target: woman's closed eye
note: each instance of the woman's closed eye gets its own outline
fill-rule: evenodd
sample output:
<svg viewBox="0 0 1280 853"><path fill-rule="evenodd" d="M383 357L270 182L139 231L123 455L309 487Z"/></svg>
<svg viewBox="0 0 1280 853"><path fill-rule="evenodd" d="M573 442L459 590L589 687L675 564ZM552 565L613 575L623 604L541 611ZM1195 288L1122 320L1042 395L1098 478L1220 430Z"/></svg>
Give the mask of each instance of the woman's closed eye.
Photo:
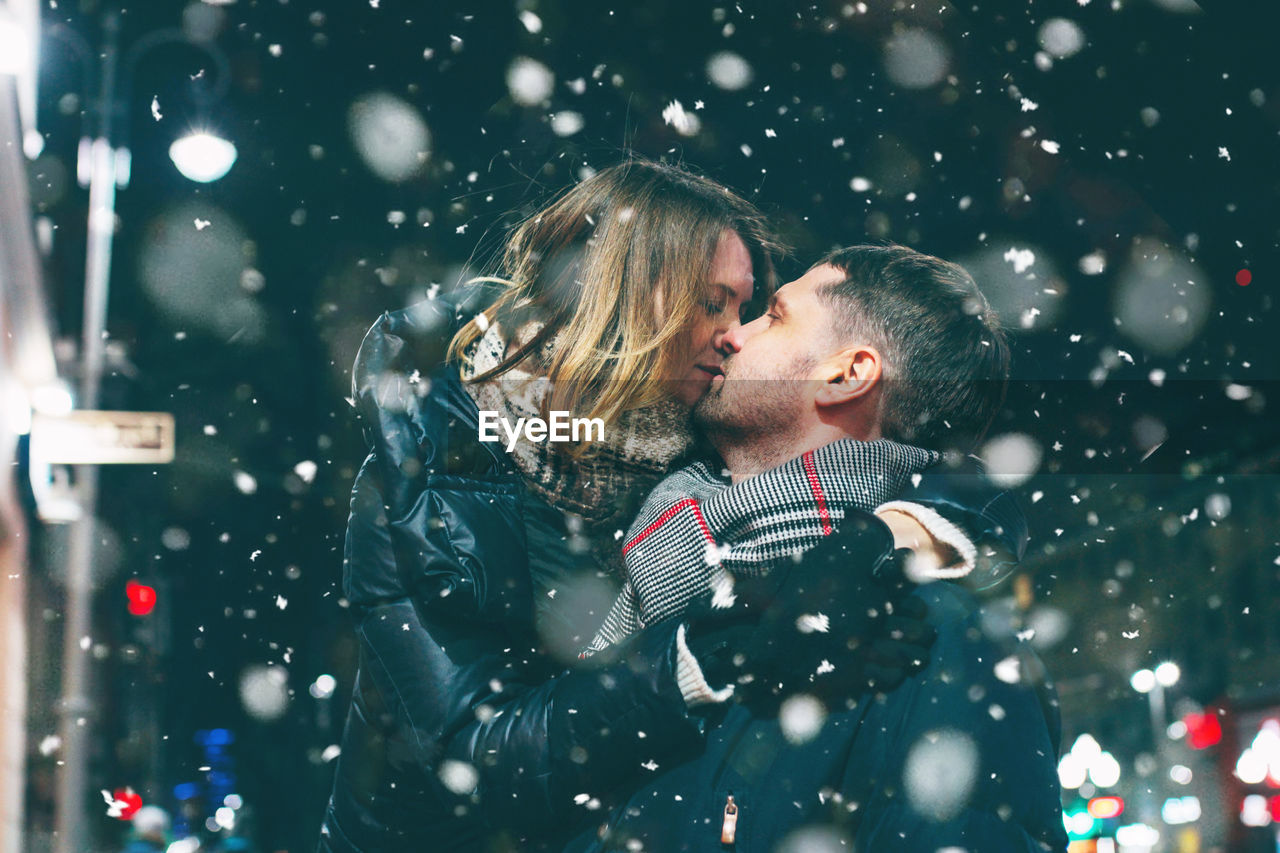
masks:
<svg viewBox="0 0 1280 853"><path fill-rule="evenodd" d="M703 306L708 316L714 317L719 315L725 311L727 305L723 303L707 302Z"/></svg>

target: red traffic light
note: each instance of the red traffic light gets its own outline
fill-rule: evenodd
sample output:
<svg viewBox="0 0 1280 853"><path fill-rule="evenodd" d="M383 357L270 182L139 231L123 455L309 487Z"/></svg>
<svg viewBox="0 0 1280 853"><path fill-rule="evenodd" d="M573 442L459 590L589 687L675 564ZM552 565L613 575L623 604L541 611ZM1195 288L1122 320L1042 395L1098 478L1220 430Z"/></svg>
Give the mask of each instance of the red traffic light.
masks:
<svg viewBox="0 0 1280 853"><path fill-rule="evenodd" d="M128 601L128 609L131 614L137 616L144 616L150 614L156 606L157 596L154 588L131 579L126 584L126 594Z"/></svg>
<svg viewBox="0 0 1280 853"><path fill-rule="evenodd" d="M1112 796L1094 798L1089 801L1087 807L1088 812L1092 817L1102 820L1113 818L1121 814L1124 809L1123 798Z"/></svg>
<svg viewBox="0 0 1280 853"><path fill-rule="evenodd" d="M1183 718L1183 722L1186 726L1188 742L1191 747L1198 750L1208 748L1221 742L1223 734L1220 720L1214 709L1210 708L1204 714L1192 713L1186 714Z"/></svg>
<svg viewBox="0 0 1280 853"><path fill-rule="evenodd" d="M130 787L116 789L109 793L105 789L101 792L108 806L107 815L123 821L131 820L136 813L142 808L143 802L140 796Z"/></svg>

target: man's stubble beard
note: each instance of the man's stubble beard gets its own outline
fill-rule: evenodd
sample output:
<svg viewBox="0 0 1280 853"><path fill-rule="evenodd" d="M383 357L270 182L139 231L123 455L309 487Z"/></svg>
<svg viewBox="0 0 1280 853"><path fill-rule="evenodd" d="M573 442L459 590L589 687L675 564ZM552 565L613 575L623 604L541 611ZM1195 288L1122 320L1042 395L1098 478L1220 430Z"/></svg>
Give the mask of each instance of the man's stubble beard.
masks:
<svg viewBox="0 0 1280 853"><path fill-rule="evenodd" d="M752 444L764 436L782 440L797 423L803 407L805 378L816 364L816 360L808 356L793 363L785 376L770 378L745 377L741 378L726 378L714 384L693 408L694 423L715 446Z"/></svg>

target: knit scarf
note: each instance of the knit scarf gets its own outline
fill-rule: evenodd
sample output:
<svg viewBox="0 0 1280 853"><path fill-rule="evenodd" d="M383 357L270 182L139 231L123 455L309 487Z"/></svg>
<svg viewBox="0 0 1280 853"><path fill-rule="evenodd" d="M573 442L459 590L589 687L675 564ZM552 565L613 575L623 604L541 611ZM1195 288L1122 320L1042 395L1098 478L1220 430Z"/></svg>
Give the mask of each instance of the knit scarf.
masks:
<svg viewBox="0 0 1280 853"><path fill-rule="evenodd" d="M591 655L647 626L680 614L694 601L710 596L717 605L725 602L733 587L733 577L762 576L779 560L795 558L835 530L850 509L869 511L896 497L914 477L941 458L936 452L883 439L864 442L849 439L837 441L734 485L701 462L685 467L663 480L650 494L627 535L623 550L627 578L622 590L583 657Z"/></svg>
<svg viewBox="0 0 1280 853"><path fill-rule="evenodd" d="M598 526L630 517L639 495L647 493L670 469L674 461L687 453L693 442L688 409L675 401L667 401L627 412L605 429L604 440L592 442L587 453L575 459L560 451L559 446L548 441L534 442L521 435L511 454L529 489L552 506L582 517L589 525ZM513 425L520 418L544 417L543 405L552 387L545 373L559 338L553 336L539 351L496 378L480 382L468 382L465 386L481 411L493 411ZM505 357L511 340L496 322L487 329L461 366L461 376L466 381L497 366ZM530 322L518 330L516 341L530 341L542 326Z"/></svg>

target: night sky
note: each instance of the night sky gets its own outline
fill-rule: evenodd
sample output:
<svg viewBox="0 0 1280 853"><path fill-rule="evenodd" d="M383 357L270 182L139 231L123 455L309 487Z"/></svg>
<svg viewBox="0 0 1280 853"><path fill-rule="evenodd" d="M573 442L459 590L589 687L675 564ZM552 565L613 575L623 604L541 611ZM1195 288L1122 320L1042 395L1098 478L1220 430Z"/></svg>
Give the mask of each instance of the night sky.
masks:
<svg viewBox="0 0 1280 853"><path fill-rule="evenodd" d="M890 239L966 264L1013 330L1015 383L993 435L1027 436L1005 447L1039 473L1021 485L1036 537L1028 557L1037 595L1077 618L1063 641L1041 650L1063 693L1066 743L1088 726L1123 733L1136 713L1126 667L1179 655L1189 702L1257 693L1258 660L1280 660L1280 637L1255 630L1231 600L1273 602L1278 547L1268 526L1280 457L1275 306L1280 79L1262 6L1161 0L964 3L441 2L260 0L188 7L161 1L124 6L122 45L162 28L212 26L230 72L224 98L206 102L217 66L193 48L166 44L142 56L120 118L133 152L132 184L119 195L109 329L116 356L103 407L175 413L178 455L172 466L105 470L99 508L115 542L101 560L95 631L113 651L99 665L94 788L133 785L149 800L173 808L172 787L205 778L197 730L232 729L236 775L260 850L311 848L333 769L321 753L339 740L354 669L354 643L339 599L347 493L365 450L350 406L350 366L361 336L377 316L457 284L499 247L504 228L568 183L633 153L686 163L738 190L764 208L795 252L781 267L787 281L832 246ZM96 120L73 54L49 38L41 67L40 116L46 152L30 165L36 213L52 236L45 271L60 335L78 337L88 194L75 184L76 141ZM240 158L223 180L200 186L181 178L166 154L171 140L200 125L234 140ZM238 691L245 666L283 665L294 698L275 721L250 717ZM42 535L32 645L59 645L56 528ZM106 3L62 0L44 5L44 25L65 25L96 45ZM31 741L53 731L57 655L36 659ZM127 616L123 587L133 577L157 585L162 602L149 621ZM1227 598L1203 624L1220 645L1206 653L1196 632L1178 635L1216 588ZM324 672L338 679L329 707L307 689ZM102 839L120 832L92 791ZM1239 566L1221 588L1200 568ZM1168 580L1177 561L1206 588ZM139 723L154 706L159 742ZM1148 599L1172 583L1165 611ZM37 775L51 761L32 753Z"/></svg>

